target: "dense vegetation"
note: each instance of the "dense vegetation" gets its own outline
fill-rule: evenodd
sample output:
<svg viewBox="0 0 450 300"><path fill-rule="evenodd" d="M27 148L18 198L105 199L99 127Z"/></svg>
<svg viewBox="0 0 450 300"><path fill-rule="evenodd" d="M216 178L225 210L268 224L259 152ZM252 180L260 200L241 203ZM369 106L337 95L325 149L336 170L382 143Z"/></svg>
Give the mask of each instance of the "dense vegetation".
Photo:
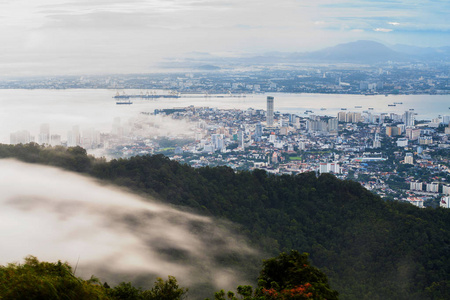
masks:
<svg viewBox="0 0 450 300"><path fill-rule="evenodd" d="M28 162L49 164L84 173L154 196L167 203L192 207L201 213L226 218L241 225L241 230L255 246L262 248L274 255L282 251L293 249L309 253L313 263L329 276L331 287L339 291L341 299L450 299L449 278L450 266L450 210L440 209L419 209L409 204L394 202L385 202L353 181L342 181L329 174L324 174L318 177L313 173L306 173L294 176L272 176L261 170L236 172L227 167L205 168L196 169L178 163L160 155L135 157L107 162L87 156L82 148L44 148L34 144L13 146L7 145L0 146L0 157L15 157Z"/></svg>
<svg viewBox="0 0 450 300"><path fill-rule="evenodd" d="M25 264L9 264L5 266L0 266L0 299L9 300L57 300L61 299L74 300L175 300L186 299L188 289L179 286L175 277L169 275L167 282L158 277L152 288L148 290L137 288L130 283L123 282L112 288L106 283L102 283L93 276L88 280L77 277L69 264L58 261L57 263L41 262L35 257L31 256L25 258ZM337 300L338 293L329 287L327 276L318 269L310 265L307 254L301 254L297 251L292 251L288 254L283 252L277 257L265 260L259 278L258 286L254 291L251 286L243 285L237 287L237 294L229 291L226 297L231 300L305 300L309 299L320 300L326 299L331 300ZM225 300L225 292L221 290L215 294L215 300Z"/></svg>
<svg viewBox="0 0 450 300"><path fill-rule="evenodd" d="M223 289L215 294L215 300L225 300L225 294L228 299L233 300L243 299L246 300L305 300L309 299L320 300L338 300L338 292L333 290L329 286L327 276L318 269L310 265L307 253L300 254L298 251L293 250L289 253L282 253L278 256L264 261L262 269L258 278L258 285L255 290L250 286L238 286L237 292L238 299L233 291L229 291L226 295Z"/></svg>
<svg viewBox="0 0 450 300"><path fill-rule="evenodd" d="M179 287L175 278L170 275L166 282L159 277L150 290L144 290L135 287L130 283L123 282L112 289L106 282L102 284L97 278L92 277L88 280L76 277L70 265L59 261L57 263L41 262L35 257L30 256L25 259L25 264L10 264L6 266L0 266L0 299L7 300L59 300L61 299L72 300L176 300L183 299L187 292L187 289Z"/></svg>

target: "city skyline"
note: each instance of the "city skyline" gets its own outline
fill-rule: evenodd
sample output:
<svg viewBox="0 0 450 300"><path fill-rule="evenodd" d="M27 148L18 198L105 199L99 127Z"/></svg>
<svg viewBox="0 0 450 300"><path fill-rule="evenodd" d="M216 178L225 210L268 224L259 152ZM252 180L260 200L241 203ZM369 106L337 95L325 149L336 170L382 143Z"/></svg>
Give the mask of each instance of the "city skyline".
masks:
<svg viewBox="0 0 450 300"><path fill-rule="evenodd" d="M82 1L78 2L46 0L32 1L1 2L0 29L4 40L0 62L3 76L21 76L77 74L136 73L155 72L157 64L168 58L175 58L194 53L226 57L275 51L294 52L313 51L338 44L360 40L372 40L387 44L405 44L422 47L436 47L449 46L450 26L447 17L450 11L450 4L443 1L333 1L323 0L312 3L284 0L279 2L203 0L181 1L140 1Z"/></svg>

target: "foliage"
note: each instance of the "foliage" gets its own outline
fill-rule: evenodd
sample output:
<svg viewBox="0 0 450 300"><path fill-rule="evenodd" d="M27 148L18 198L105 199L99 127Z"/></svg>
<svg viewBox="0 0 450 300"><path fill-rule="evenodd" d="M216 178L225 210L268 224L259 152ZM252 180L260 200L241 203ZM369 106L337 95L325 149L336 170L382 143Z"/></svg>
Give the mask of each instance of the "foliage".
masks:
<svg viewBox="0 0 450 300"><path fill-rule="evenodd" d="M442 289L450 271L450 210L440 209L420 209L408 204L391 201L385 202L354 181L342 181L329 174L323 174L318 177L313 173L305 173L293 176L288 175L274 176L260 170L235 172L227 167L203 168L195 169L186 165L182 165L161 155L134 157L107 162L89 157L80 148L43 148L34 144L13 146L0 145L0 157L16 157L24 161L54 165L84 173L156 197L169 204L188 206L204 214L228 219L240 225L240 230L253 245L272 255L292 249L308 252L313 263L327 274L332 288L339 291L341 299L430 299Z"/></svg>
<svg viewBox="0 0 450 300"><path fill-rule="evenodd" d="M327 276L318 269L310 265L307 253L300 254L298 251L293 250L289 253L280 253L277 257L265 260L259 277L257 289L253 290L252 286L238 286L237 291L237 298L231 290L226 294L228 299L233 300L241 299L246 300L300 300L315 299L319 300L326 299L330 300L337 299L338 293L329 287ZM215 294L215 300L225 300L225 292L222 290Z"/></svg>
<svg viewBox="0 0 450 300"><path fill-rule="evenodd" d="M35 257L27 256L23 265L19 264L10 264L6 266L0 266L0 299L5 300L50 300L54 299L79 300L79 299L88 300L180 300L184 298L188 290L179 286L175 277L169 276L167 282L160 278L156 280L153 287L149 290L143 290L135 287L130 283L123 282L111 289L107 283L102 285L98 279L94 277L88 280L75 277L69 264L58 261L57 263L41 262Z"/></svg>
<svg viewBox="0 0 450 300"><path fill-rule="evenodd" d="M25 259L25 264L21 265L17 264L10 264L6 266L0 266L0 299L5 300L11 299L12 300L25 299L23 300L44 299L48 300L55 299L71 299L75 300L80 299L110 299L106 294L104 289L94 277L89 280L78 279L73 275L71 267L66 263L56 262L58 263L39 262L36 257L30 256Z"/></svg>
<svg viewBox="0 0 450 300"><path fill-rule="evenodd" d="M161 278L157 278L153 288L150 290L143 292L143 299L148 300L175 300L184 299L189 289L179 287L176 278L172 276L169 276L167 281L165 281Z"/></svg>
<svg viewBox="0 0 450 300"><path fill-rule="evenodd" d="M264 295L269 295L275 299L329 299L337 299L338 293L330 288L327 276L320 270L310 265L308 258L308 254L304 253L302 254L294 250L289 253L282 253L277 257L269 259L264 261L262 270L258 279L258 286Z"/></svg>

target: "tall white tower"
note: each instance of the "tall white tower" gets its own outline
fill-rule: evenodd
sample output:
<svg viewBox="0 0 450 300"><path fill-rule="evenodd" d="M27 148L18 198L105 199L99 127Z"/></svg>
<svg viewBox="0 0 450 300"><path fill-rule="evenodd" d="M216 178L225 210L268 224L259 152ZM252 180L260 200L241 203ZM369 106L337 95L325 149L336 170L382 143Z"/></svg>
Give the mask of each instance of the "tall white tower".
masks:
<svg viewBox="0 0 450 300"><path fill-rule="evenodd" d="M403 116L403 120L405 124L406 127L414 126L415 124L415 119L414 112L410 111L405 111L404 115Z"/></svg>
<svg viewBox="0 0 450 300"><path fill-rule="evenodd" d="M48 145L50 142L50 133L49 124L41 124L40 128L39 139L38 137L39 144L43 144Z"/></svg>
<svg viewBox="0 0 450 300"><path fill-rule="evenodd" d="M267 114L266 119L267 123L267 127L273 127L274 115L274 97L270 96L268 96L267 99Z"/></svg>

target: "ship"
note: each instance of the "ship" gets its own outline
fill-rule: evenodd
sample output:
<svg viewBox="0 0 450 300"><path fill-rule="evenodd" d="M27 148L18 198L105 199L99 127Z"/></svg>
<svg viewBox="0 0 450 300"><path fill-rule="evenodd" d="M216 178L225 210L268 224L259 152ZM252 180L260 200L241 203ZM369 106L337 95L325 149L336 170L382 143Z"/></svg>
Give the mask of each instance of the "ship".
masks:
<svg viewBox="0 0 450 300"><path fill-rule="evenodd" d="M362 108L362 106L355 106L355 108Z"/></svg>
<svg viewBox="0 0 450 300"><path fill-rule="evenodd" d="M388 104L388 106L396 106L396 104Z"/></svg>
<svg viewBox="0 0 450 300"><path fill-rule="evenodd" d="M346 108L341 108L342 111L343 109L343 111L348 109Z"/></svg>
<svg viewBox="0 0 450 300"><path fill-rule="evenodd" d="M399 104L400 105L404 103L402 102L394 102L394 104Z"/></svg>
<svg viewBox="0 0 450 300"><path fill-rule="evenodd" d="M118 99L124 99L137 98L148 99L167 98L181 98L180 94L172 92L170 94L166 95L149 93L148 92L145 94L142 92L138 94L133 94L129 95L124 92L121 95L118 91L113 98Z"/></svg>
<svg viewBox="0 0 450 300"><path fill-rule="evenodd" d="M319 110L323 110L321 111L326 110L326 108L322 108Z"/></svg>
<svg viewBox="0 0 450 300"><path fill-rule="evenodd" d="M134 103L130 100L126 101L116 101L116 105L130 105Z"/></svg>

